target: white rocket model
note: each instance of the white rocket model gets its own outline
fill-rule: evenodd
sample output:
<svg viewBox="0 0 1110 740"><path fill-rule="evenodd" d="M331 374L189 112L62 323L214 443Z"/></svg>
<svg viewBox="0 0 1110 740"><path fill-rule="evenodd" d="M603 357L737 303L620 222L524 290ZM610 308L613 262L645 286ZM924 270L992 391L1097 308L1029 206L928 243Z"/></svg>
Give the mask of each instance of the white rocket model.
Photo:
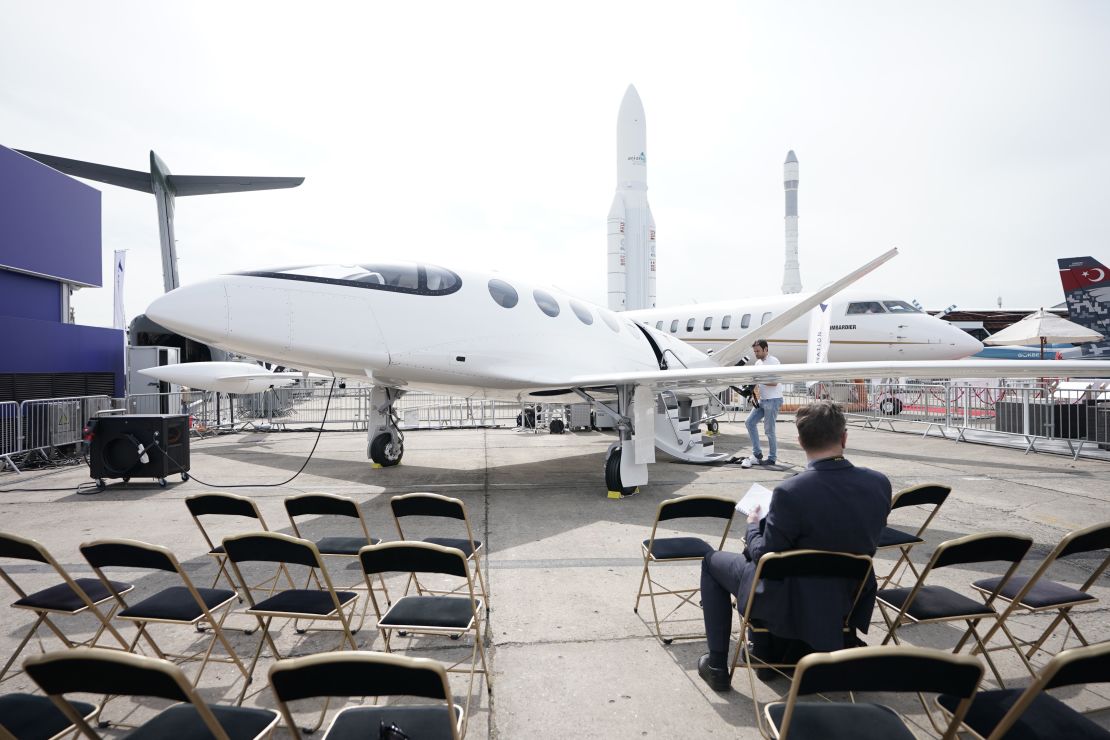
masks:
<svg viewBox="0 0 1110 740"><path fill-rule="evenodd" d="M654 308L656 304L656 231L646 194L646 122L642 103L634 86L629 85L619 109L617 132L617 188L608 217L608 305L611 310L618 311Z"/></svg>
<svg viewBox="0 0 1110 740"><path fill-rule="evenodd" d="M794 151L790 149L784 164L785 214L785 253L784 278L781 291L785 294L801 293L802 288L798 252L798 208L797 195L799 180L799 166Z"/></svg>

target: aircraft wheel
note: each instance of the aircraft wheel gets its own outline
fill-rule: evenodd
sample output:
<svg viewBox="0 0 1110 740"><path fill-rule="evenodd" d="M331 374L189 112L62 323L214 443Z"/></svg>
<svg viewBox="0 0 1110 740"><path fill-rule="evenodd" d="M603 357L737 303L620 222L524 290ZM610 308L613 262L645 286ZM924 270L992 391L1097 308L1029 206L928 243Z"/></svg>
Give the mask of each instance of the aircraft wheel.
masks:
<svg viewBox="0 0 1110 740"><path fill-rule="evenodd" d="M563 434L565 427L564 422L560 419L554 419L550 423L549 428L550 434Z"/></svg>
<svg viewBox="0 0 1110 740"><path fill-rule="evenodd" d="M384 467L395 466L400 462L403 455L403 443L399 441L394 443L392 435L388 433L381 433L375 437L371 444L370 451L370 456L372 461Z"/></svg>
<svg viewBox="0 0 1110 740"><path fill-rule="evenodd" d="M900 399L894 398L885 398L879 404L879 408L880 412L886 415L896 415L900 414L903 408L903 404Z"/></svg>
<svg viewBox="0 0 1110 740"><path fill-rule="evenodd" d="M719 422L715 419L709 419L706 423L706 427L709 432L714 434L718 432L719 428Z"/></svg>
<svg viewBox="0 0 1110 740"><path fill-rule="evenodd" d="M619 492L623 495L630 495L635 493L635 487L623 487L620 474L621 449L613 449L606 461L605 468L605 479L608 491L615 491Z"/></svg>

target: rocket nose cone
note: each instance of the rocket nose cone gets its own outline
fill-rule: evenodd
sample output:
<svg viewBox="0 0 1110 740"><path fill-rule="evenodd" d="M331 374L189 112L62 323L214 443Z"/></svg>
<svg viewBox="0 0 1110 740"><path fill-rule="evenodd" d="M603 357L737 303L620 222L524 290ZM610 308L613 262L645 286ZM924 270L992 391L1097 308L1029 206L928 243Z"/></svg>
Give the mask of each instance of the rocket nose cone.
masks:
<svg viewBox="0 0 1110 740"><path fill-rule="evenodd" d="M798 161L794 151L789 149L787 157L784 164L797 163Z"/></svg>
<svg viewBox="0 0 1110 740"><path fill-rule="evenodd" d="M643 118L643 107L642 102L634 85L630 84L626 91L621 103L619 116L622 120L628 117L637 116L641 121Z"/></svg>
<svg viewBox="0 0 1110 740"><path fill-rule="evenodd" d="M215 279L176 289L154 300L145 312L150 319L171 331L193 339L210 343L226 337L228 333L228 301L223 280Z"/></svg>

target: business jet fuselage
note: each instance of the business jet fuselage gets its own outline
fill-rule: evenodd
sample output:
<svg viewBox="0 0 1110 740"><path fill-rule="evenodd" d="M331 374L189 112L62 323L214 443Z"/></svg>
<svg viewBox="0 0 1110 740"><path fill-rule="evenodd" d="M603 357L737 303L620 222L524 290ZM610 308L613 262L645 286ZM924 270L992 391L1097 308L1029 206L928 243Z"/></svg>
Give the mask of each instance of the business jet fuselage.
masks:
<svg viewBox="0 0 1110 740"><path fill-rule="evenodd" d="M952 360L971 356L982 349L982 344L962 330L919 310L911 304L887 295L846 289L829 301L831 345L828 356L829 362L851 362L897 360ZM711 353L770 320L806 295L778 295L628 312L626 316L684 341L702 352ZM771 353L784 363L806 362L811 320L807 314L765 338L772 344Z"/></svg>
<svg viewBox="0 0 1110 740"><path fill-rule="evenodd" d="M430 264L319 265L229 274L177 289L156 299L145 313L158 324L197 341L278 364L350 378L367 378L373 385L368 433L368 456L380 465L396 465L403 452L403 438L393 404L409 389L430 390L458 396L525 401L591 400L615 421L618 437L605 461L608 490L626 491L647 481L647 464L653 462L656 447L683 461L706 462L721 458L701 434L695 409L712 404L713 391L731 384L887 376L924 377L999 377L998 363L910 362L887 361L736 367L752 332L708 356L675 336L557 291L494 273L447 269ZM1110 375L1110 362L1007 363L1006 377L1056 375ZM827 300L835 291L893 256L893 250L808 299L793 296L798 303L764 325L773 336L810 307L806 301ZM872 356L889 357L882 342ZM227 371L214 367L213 379L223 378Z"/></svg>

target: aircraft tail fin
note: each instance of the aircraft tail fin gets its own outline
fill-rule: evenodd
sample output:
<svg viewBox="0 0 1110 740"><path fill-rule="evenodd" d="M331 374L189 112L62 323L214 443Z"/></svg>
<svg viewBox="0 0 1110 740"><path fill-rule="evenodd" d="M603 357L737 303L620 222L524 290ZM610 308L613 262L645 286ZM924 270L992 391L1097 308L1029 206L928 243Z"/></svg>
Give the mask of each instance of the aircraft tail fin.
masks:
<svg viewBox="0 0 1110 740"><path fill-rule="evenodd" d="M1061 282L1071 321L1103 334L1105 338L1101 341L1082 345L1082 357L1103 359L1110 358L1110 269L1091 256L1058 259Z"/></svg>

